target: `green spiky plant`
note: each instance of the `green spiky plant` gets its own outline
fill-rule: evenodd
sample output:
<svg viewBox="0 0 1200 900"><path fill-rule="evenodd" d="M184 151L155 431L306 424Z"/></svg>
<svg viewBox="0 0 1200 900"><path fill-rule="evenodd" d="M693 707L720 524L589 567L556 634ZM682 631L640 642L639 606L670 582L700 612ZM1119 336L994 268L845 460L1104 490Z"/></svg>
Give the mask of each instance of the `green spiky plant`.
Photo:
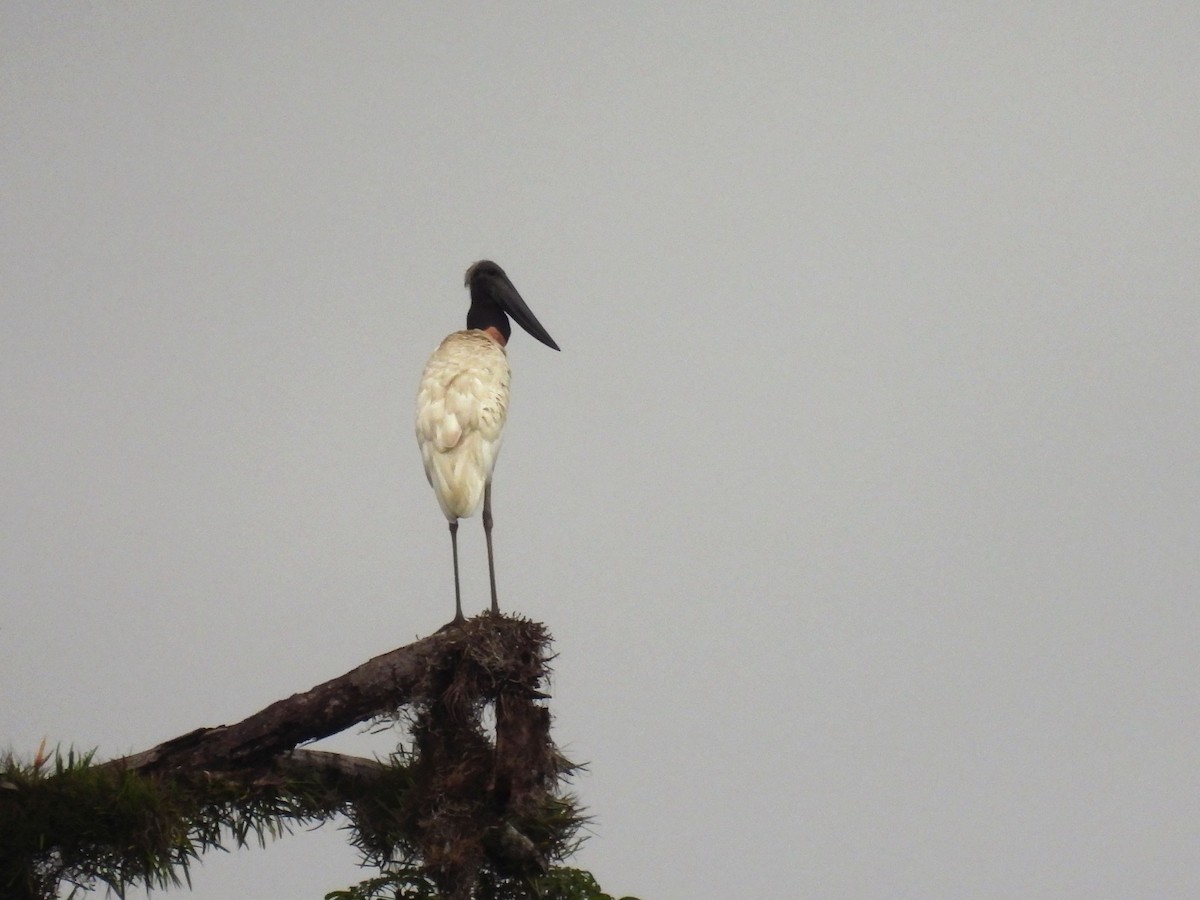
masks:
<svg viewBox="0 0 1200 900"><path fill-rule="evenodd" d="M291 784L262 790L223 778L208 778L201 782L146 776L131 771L95 765L93 753L80 754L55 752L50 766L40 756L27 766L10 756L0 761L0 897L55 898L61 882L74 886L76 891L100 884L122 897L131 885L162 889L189 884L189 865L210 849L259 843L336 814L341 800L318 785Z"/></svg>

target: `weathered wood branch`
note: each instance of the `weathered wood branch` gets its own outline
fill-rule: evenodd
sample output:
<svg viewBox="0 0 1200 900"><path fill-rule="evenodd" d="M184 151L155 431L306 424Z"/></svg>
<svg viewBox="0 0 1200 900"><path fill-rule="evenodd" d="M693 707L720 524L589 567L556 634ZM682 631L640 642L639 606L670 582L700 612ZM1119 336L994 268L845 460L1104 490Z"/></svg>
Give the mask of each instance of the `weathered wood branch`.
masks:
<svg viewBox="0 0 1200 900"><path fill-rule="evenodd" d="M322 781L341 780L362 784L381 777L389 770L388 765L377 760L334 752L309 749L296 749L280 755L275 762L275 768L285 776L294 777L307 777Z"/></svg>
<svg viewBox="0 0 1200 900"><path fill-rule="evenodd" d="M380 655L332 680L272 704L236 724L197 729L142 752L104 764L149 774L175 772L229 772L262 766L300 744L336 734L355 725L414 703L432 699L439 689L435 673L446 659L457 659L465 648L504 640L506 633L527 623L497 617L483 616ZM491 674L498 685L506 680L503 670Z"/></svg>

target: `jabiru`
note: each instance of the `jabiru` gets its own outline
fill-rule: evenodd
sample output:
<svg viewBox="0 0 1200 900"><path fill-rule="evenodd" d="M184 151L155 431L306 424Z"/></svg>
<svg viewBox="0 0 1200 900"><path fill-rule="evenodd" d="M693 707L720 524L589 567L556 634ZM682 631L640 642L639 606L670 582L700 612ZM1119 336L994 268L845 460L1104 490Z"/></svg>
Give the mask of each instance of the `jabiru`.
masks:
<svg viewBox="0 0 1200 900"><path fill-rule="evenodd" d="M505 347L511 335L510 317L534 338L555 350L561 349L530 310L499 264L484 259L467 268L464 284L471 291L466 330L456 331L445 338L431 356L422 374L417 399L416 432L426 476L448 521L452 545L456 610L454 623L463 621L457 549L458 519L472 516L482 500L490 582L492 614L499 614L492 539L491 483L509 403L510 370Z"/></svg>

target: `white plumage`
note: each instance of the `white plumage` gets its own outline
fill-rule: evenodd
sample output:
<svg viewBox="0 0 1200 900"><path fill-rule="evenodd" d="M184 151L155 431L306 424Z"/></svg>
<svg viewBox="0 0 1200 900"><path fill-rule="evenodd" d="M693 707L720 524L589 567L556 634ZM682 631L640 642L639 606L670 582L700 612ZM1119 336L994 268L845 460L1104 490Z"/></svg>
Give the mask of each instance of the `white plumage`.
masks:
<svg viewBox="0 0 1200 900"><path fill-rule="evenodd" d="M556 350L560 349L536 318L502 269L493 262L484 259L468 268L464 282L470 290L471 304L467 318L467 330L454 332L441 342L424 369L417 396L416 434L428 480L449 523L452 544L456 608L455 623L463 620L458 565L457 538L458 519L472 516L483 500L483 527L487 546L492 613L499 614L492 539L491 480L502 439L509 398L510 371L505 346L511 334L509 315L536 339Z"/></svg>
<svg viewBox="0 0 1200 900"><path fill-rule="evenodd" d="M469 517L475 513L491 478L501 444L509 397L510 373L506 350L482 330L457 331L445 338L430 358L421 379L417 402L416 433L427 478L448 521Z"/></svg>

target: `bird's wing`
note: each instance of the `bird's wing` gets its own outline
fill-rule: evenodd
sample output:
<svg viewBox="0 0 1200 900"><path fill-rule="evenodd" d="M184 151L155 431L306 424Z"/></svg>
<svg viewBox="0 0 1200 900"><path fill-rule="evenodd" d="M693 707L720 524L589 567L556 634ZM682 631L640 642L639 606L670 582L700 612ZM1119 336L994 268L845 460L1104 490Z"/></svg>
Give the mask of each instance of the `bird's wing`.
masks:
<svg viewBox="0 0 1200 900"><path fill-rule="evenodd" d="M508 405L510 371L504 350L484 335L473 332L458 332L448 337L432 356L423 374L418 394L416 428L419 443L435 452L446 453L458 448L468 437L477 434L483 441L496 442L500 440Z"/></svg>
<svg viewBox="0 0 1200 900"><path fill-rule="evenodd" d="M427 477L448 519L470 516L474 511L491 476L499 448L508 404L510 371L505 350L480 331L465 331L450 335L433 354L422 377L417 404L416 433Z"/></svg>
<svg viewBox="0 0 1200 900"><path fill-rule="evenodd" d="M510 374L505 351L480 331L456 332L446 339L430 359L422 379L418 397L416 432L427 477L447 517L452 520L472 515L491 476L499 450L508 403Z"/></svg>

